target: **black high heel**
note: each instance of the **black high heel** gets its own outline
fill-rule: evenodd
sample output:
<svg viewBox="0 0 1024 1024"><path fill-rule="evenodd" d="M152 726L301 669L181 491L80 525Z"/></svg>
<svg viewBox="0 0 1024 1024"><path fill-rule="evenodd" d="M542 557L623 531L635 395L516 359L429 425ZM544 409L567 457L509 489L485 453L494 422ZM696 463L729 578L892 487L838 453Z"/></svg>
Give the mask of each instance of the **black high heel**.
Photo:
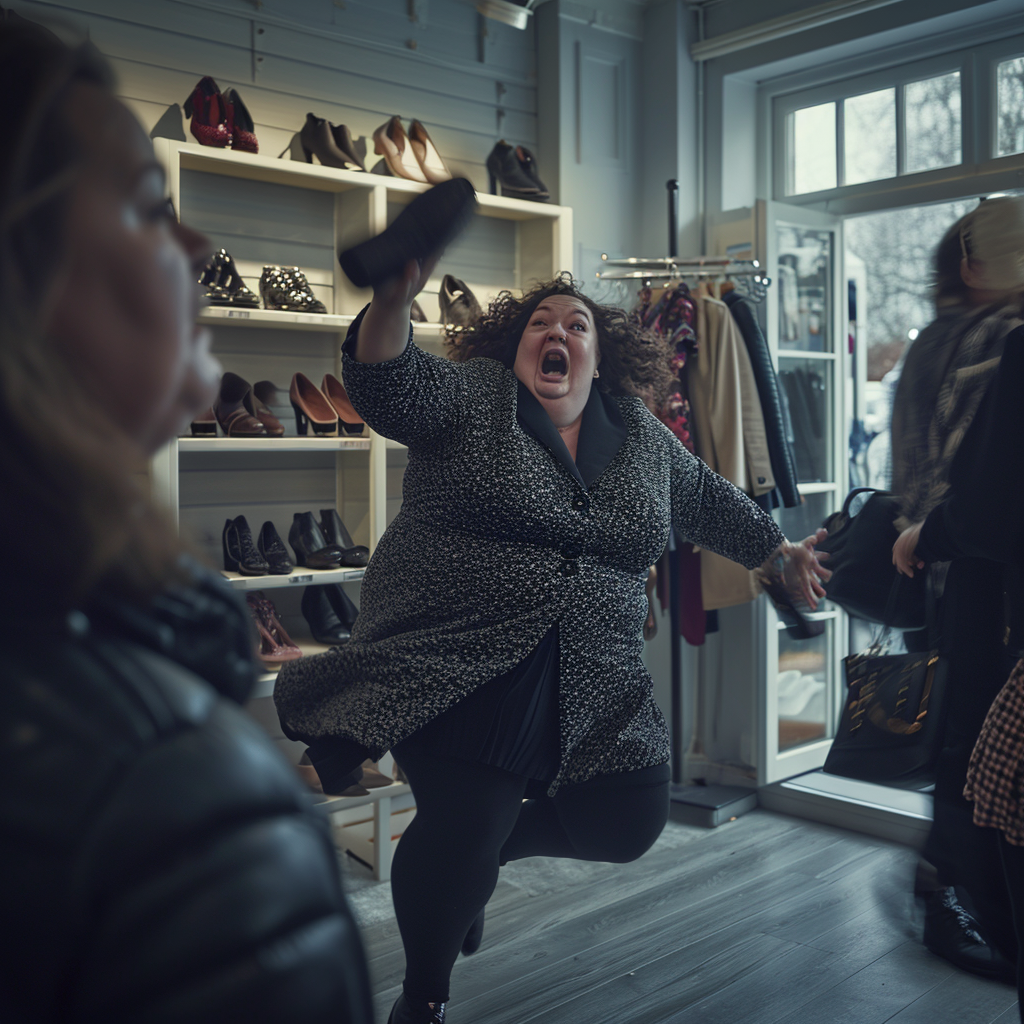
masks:
<svg viewBox="0 0 1024 1024"><path fill-rule="evenodd" d="M301 153L303 161L311 164L314 154L322 165L339 169L365 171L365 166L356 153L349 129L344 125L333 125L325 119L308 112L304 125L291 142L291 155L293 160L299 158L297 154Z"/></svg>
<svg viewBox="0 0 1024 1024"><path fill-rule="evenodd" d="M246 308L258 308L259 301L255 293L247 287L232 257L225 249L221 248L213 254L199 282L208 286L207 298L210 303L216 305L230 305Z"/></svg>
<svg viewBox="0 0 1024 1024"><path fill-rule="evenodd" d="M331 645L339 645L347 642L350 638L350 630L337 615L327 594L333 586L306 586L301 603L302 613L308 623L314 639L319 643Z"/></svg>
<svg viewBox="0 0 1024 1024"><path fill-rule="evenodd" d="M289 542L295 552L297 564L316 569L336 569L340 567L343 552L339 547L328 544L311 512L294 513L289 535Z"/></svg>
<svg viewBox="0 0 1024 1024"><path fill-rule="evenodd" d="M260 293L265 309L320 314L326 314L327 310L323 302L316 298L304 274L296 267L285 267L270 265L263 268L259 284Z"/></svg>
<svg viewBox="0 0 1024 1024"><path fill-rule="evenodd" d="M355 545L351 536L335 508L320 510L320 527L327 544L337 546L342 552L342 565L353 567L362 567L368 564L370 552L368 547L360 545Z"/></svg>
<svg viewBox="0 0 1024 1024"><path fill-rule="evenodd" d="M247 576L257 576L269 574L270 566L257 549L245 516L239 516L232 520L226 520L222 535L223 561L225 570L234 571Z"/></svg>
<svg viewBox="0 0 1024 1024"><path fill-rule="evenodd" d="M351 632L354 628L358 615L358 609L339 583L323 587L325 595L334 613L343 626Z"/></svg>

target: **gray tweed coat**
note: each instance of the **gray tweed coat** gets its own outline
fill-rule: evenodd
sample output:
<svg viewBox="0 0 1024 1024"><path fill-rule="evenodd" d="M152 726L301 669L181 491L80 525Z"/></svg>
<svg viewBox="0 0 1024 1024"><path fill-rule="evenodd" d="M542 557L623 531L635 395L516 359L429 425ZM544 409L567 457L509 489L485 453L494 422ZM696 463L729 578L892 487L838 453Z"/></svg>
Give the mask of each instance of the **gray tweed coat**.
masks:
<svg viewBox="0 0 1024 1024"><path fill-rule="evenodd" d="M568 783L663 763L669 759L668 731L642 660L646 570L664 551L672 525L685 538L754 569L784 538L771 517L687 450L637 397L610 397L594 389L585 408L575 464L540 403L503 364L486 358L457 363L425 353L410 342L403 354L386 363L362 364L344 354L343 378L354 407L376 431L409 446L401 510L382 537L365 572L358 618L349 643L323 655L304 658L281 668L274 696L286 733L311 740L334 735L354 741L378 756L489 680L515 666L532 651L555 621L559 621L561 765L549 793Z"/></svg>

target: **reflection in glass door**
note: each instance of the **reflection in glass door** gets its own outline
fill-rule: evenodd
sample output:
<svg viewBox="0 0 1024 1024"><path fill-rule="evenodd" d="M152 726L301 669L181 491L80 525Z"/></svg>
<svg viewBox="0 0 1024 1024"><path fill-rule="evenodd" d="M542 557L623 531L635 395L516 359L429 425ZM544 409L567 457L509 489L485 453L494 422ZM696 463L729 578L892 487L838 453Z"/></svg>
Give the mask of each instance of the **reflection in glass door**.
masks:
<svg viewBox="0 0 1024 1024"><path fill-rule="evenodd" d="M846 492L844 397L848 362L846 340L845 303L841 301L841 225L837 218L770 202L765 204L762 237L765 241L768 271L775 284L770 290L767 311L769 343L777 368L784 412L788 417L802 503L798 507L778 510L775 515L788 538L795 540L811 535L838 506ZM805 641L791 638L769 605L767 612L765 683L761 703L761 749L758 768L759 784L767 784L820 767L831 743L841 702L841 660L846 651L845 615L826 603L813 615L825 628L820 635Z"/></svg>

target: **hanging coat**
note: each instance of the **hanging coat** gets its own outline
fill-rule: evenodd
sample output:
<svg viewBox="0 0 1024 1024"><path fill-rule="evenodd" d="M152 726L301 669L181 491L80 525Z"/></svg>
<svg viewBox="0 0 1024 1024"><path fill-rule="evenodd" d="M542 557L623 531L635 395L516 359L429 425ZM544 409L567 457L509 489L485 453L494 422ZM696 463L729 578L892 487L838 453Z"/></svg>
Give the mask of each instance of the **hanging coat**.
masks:
<svg viewBox="0 0 1024 1024"><path fill-rule="evenodd" d="M701 295L698 299L698 352L690 372L690 397L697 453L710 467L749 495L756 496L770 492L775 486L762 409L750 360L740 330L724 302ZM711 610L740 604L755 599L759 592L751 572L704 549L701 553L701 577L704 609Z"/></svg>

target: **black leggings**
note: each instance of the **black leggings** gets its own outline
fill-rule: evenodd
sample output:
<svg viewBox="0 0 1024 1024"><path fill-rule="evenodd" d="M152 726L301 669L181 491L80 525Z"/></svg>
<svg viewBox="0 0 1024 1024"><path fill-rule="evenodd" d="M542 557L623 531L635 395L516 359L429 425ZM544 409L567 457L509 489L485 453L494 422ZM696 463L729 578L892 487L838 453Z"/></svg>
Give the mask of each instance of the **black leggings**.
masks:
<svg viewBox="0 0 1024 1024"><path fill-rule="evenodd" d="M669 765L595 778L582 784L565 786L553 797L523 801L530 780L491 766L432 754L420 744L407 741L396 746L394 754L410 782L416 802L416 814L396 848L392 870L393 902L406 956L405 994L414 1002L448 1001L450 974L468 930L494 890L500 865L513 860L538 856L623 863L637 859L651 847L663 829L668 817Z"/></svg>

